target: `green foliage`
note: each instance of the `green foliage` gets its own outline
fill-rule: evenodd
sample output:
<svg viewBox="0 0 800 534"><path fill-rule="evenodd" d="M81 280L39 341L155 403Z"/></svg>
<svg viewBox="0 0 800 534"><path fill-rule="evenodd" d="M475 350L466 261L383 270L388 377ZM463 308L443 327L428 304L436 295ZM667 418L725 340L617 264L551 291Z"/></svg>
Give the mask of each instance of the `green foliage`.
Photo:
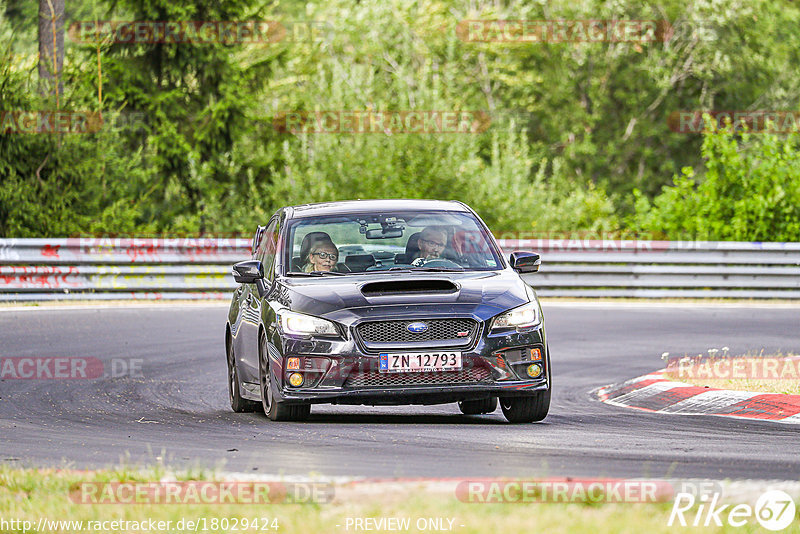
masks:
<svg viewBox="0 0 800 534"><path fill-rule="evenodd" d="M587 185L586 180L567 175L560 157L551 166L541 153L532 153L530 140L518 121L497 115L486 133L414 134L304 134L297 137L287 136L283 144L285 163L264 186L264 195L274 205L356 198L434 198L462 200L474 208L495 231L509 230L551 232L579 229L615 229L614 206L601 188ZM448 5L434 2L407 3L398 0L354 5L338 0L308 7L309 20L339 22L324 42L292 43L292 61L277 68L268 92L273 114L289 110L319 111L332 110L490 110L491 103L473 80L464 80L463 45L454 34L439 30L453 21Z"/></svg>
<svg viewBox="0 0 800 534"><path fill-rule="evenodd" d="M12 133L0 136L0 235L27 237L77 234L83 232L107 231L101 223L113 224L114 232L131 232L152 230L144 216L149 207L145 191L149 176L143 163L140 150L131 151L120 131L107 129L94 134L68 135ZM33 75L35 64L14 53L7 40L3 45L0 73L0 110L8 111L27 110L53 110L55 103L37 96ZM64 109L74 109L71 95L64 95Z"/></svg>
<svg viewBox="0 0 800 534"><path fill-rule="evenodd" d="M617 196L619 211L628 209L633 188L652 196L683 166L700 166L700 137L670 132L666 120L673 111L704 109L796 109L800 88L795 66L800 63L800 35L794 29L800 21L800 11L791 3L762 0L721 3L709 0L671 0L655 3L557 0L550 2L502 3L478 2L475 12L453 7L459 19L535 20L562 19L671 20L677 31L667 42L633 43L619 42L541 44L463 43L458 52L464 54L461 78L479 86L498 110L524 117L533 150L549 157L562 157L567 174L604 184Z"/></svg>
<svg viewBox="0 0 800 534"><path fill-rule="evenodd" d="M667 187L651 202L637 192L636 213L632 221L633 226L645 231L662 233L669 239L727 240L750 241L800 241L800 135L794 133L782 138L770 133L736 135L731 126L716 131L708 122L708 131L704 136L702 151L705 162L704 174L699 183L692 168L684 168L681 174L675 176L673 186Z"/></svg>
<svg viewBox="0 0 800 534"><path fill-rule="evenodd" d="M17 2L0 4L0 110L72 109L141 114L145 123L134 129L107 129L88 135L0 134L0 236L55 236L82 233L251 233L281 205L350 198L438 198L462 200L475 208L496 232L519 231L551 234L559 232L616 233L632 230L661 233L675 238L798 239L795 139L764 136L689 135L671 131L667 120L674 111L701 109L796 109L800 90L796 66L800 61L800 8L792 2L691 0L643 4L635 1L459 2L452 0L389 0L264 3L252 1L95 0L67 5L68 23L78 20L278 20L289 32L282 41L258 43L79 43L66 38L64 93L58 103L36 95L36 8ZM465 42L455 30L459 21L477 19L627 19L672 21L679 30L668 42L530 43L524 44ZM327 110L481 110L492 119L486 132L466 134L288 134L274 126L280 112Z"/></svg>

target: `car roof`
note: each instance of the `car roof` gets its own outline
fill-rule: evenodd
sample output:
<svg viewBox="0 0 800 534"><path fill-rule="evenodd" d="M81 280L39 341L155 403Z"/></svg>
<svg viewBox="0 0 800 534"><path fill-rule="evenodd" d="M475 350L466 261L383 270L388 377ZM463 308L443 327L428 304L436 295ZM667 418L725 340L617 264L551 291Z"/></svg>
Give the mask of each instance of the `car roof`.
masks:
<svg viewBox="0 0 800 534"><path fill-rule="evenodd" d="M464 204L458 201L427 200L411 199L381 199L379 200L354 200L307 204L288 207L289 218L300 218L327 215L337 215L378 211L417 210L442 210L468 212L469 210Z"/></svg>

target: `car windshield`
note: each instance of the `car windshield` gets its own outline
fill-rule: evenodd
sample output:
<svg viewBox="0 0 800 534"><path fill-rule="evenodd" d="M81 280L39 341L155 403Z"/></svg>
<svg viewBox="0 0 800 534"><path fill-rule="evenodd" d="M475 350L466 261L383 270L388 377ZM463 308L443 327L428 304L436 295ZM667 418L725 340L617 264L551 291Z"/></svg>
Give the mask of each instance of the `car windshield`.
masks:
<svg viewBox="0 0 800 534"><path fill-rule="evenodd" d="M336 274L400 271L440 271L493 270L501 268L502 264L483 227L471 213L448 211L402 211L301 218L289 221L287 236L287 256L284 260L286 274L300 276L304 273L329 273Z"/></svg>

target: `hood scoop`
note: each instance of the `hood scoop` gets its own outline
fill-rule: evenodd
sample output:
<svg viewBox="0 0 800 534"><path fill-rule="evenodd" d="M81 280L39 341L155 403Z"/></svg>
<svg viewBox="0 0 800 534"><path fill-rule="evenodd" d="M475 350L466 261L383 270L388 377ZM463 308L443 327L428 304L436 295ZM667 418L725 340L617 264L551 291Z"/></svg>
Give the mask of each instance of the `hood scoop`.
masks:
<svg viewBox="0 0 800 534"><path fill-rule="evenodd" d="M419 280L400 280L373 282L364 284L361 289L362 294L367 297L409 294L448 294L458 292L458 286L450 280L426 279Z"/></svg>

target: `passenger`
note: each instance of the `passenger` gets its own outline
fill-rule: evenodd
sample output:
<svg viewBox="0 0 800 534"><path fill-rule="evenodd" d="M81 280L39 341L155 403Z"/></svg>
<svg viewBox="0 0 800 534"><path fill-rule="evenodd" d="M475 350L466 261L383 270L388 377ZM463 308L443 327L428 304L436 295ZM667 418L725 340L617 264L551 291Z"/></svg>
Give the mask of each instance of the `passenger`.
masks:
<svg viewBox="0 0 800 534"><path fill-rule="evenodd" d="M422 231L417 241L418 252L414 254L411 264L415 266L421 266L426 262L431 260L440 258L446 247L448 236L447 232L443 227L429 226Z"/></svg>
<svg viewBox="0 0 800 534"><path fill-rule="evenodd" d="M337 265L339 254L338 250L333 241L321 240L314 242L306 259L306 264L303 270L306 272L321 271L325 272L334 270Z"/></svg>

